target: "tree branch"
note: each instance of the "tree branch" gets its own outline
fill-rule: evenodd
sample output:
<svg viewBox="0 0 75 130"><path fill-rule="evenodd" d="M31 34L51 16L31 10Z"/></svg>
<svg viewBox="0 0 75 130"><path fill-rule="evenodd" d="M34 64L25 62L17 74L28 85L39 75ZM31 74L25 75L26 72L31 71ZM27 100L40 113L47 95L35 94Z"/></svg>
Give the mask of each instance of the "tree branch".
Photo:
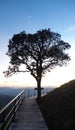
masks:
<svg viewBox="0 0 75 130"><path fill-rule="evenodd" d="M5 77L9 77L16 73L21 72L30 72L28 70L24 71L22 70L18 70L20 69L16 66L11 67L13 66L9 66L7 71L2 72L5 74Z"/></svg>

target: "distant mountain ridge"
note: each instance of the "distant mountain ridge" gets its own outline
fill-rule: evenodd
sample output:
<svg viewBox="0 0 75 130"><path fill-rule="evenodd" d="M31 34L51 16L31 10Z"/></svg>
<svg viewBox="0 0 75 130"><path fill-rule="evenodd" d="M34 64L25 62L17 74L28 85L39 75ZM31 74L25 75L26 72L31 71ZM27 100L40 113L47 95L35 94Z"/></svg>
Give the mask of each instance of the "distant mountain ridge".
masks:
<svg viewBox="0 0 75 130"><path fill-rule="evenodd" d="M6 104L10 102L13 98L12 96L2 95L0 93L0 109L2 109Z"/></svg>
<svg viewBox="0 0 75 130"><path fill-rule="evenodd" d="M19 92L23 90L23 88L19 88L9 87L0 87L0 94L3 94L9 96L7 95L12 96L14 96L18 94Z"/></svg>
<svg viewBox="0 0 75 130"><path fill-rule="evenodd" d="M0 109L1 109L8 103L18 94L24 89L16 88L4 87L0 87Z"/></svg>

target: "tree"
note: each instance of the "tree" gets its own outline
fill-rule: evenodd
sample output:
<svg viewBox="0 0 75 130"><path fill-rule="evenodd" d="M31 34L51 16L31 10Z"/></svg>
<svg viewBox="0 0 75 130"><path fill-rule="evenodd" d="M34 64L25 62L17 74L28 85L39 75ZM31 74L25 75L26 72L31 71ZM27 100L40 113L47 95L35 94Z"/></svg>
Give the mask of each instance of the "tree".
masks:
<svg viewBox="0 0 75 130"><path fill-rule="evenodd" d="M41 97L41 82L42 78L48 70L49 71L50 71L56 67L54 66L62 66L66 64L70 59L69 55L66 52L65 54L65 50L70 48L71 46L70 47L69 43L65 42L62 40L61 39L61 35L58 33L53 32L49 29L43 29L38 31L34 34L26 34L24 31L18 34L15 34L9 41L8 50L7 54L10 58L10 64L12 65L9 65L8 70L4 72L7 77L18 72L30 72L32 76L36 79L37 83L38 93L38 97L39 101ZM25 65L25 69L21 70L21 66L22 64Z"/></svg>

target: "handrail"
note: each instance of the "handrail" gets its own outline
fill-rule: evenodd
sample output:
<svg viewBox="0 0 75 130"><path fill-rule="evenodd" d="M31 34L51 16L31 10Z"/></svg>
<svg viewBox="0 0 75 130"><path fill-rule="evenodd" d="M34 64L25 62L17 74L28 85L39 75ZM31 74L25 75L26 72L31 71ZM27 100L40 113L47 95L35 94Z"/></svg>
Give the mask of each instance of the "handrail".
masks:
<svg viewBox="0 0 75 130"><path fill-rule="evenodd" d="M0 130L7 130L11 122L14 118L16 113L22 102L24 98L24 94L25 90L22 91L12 100L1 110L0 111Z"/></svg>

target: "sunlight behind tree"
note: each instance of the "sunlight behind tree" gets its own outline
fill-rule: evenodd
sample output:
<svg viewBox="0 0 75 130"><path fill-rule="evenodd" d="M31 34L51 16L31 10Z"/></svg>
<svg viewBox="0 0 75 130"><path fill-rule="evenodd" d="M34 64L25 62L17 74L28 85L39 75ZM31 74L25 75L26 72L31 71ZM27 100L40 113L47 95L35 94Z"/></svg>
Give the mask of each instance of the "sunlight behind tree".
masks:
<svg viewBox="0 0 75 130"><path fill-rule="evenodd" d="M61 35L58 33L53 32L49 29L43 29L38 31L34 34L26 34L24 31L18 34L15 34L9 41L8 50L7 54L10 58L10 64L12 65L9 65L8 70L4 72L6 77L10 76L18 72L30 72L31 75L35 78L37 82L38 94L38 98L40 101L41 97L41 83L42 77L46 74L47 70L49 72L57 66L62 66L67 64L67 61L71 60L70 59L70 58L66 52L65 54L65 50L70 48L70 47L69 43L65 42L62 40L61 39ZM21 65L26 66L22 69Z"/></svg>

